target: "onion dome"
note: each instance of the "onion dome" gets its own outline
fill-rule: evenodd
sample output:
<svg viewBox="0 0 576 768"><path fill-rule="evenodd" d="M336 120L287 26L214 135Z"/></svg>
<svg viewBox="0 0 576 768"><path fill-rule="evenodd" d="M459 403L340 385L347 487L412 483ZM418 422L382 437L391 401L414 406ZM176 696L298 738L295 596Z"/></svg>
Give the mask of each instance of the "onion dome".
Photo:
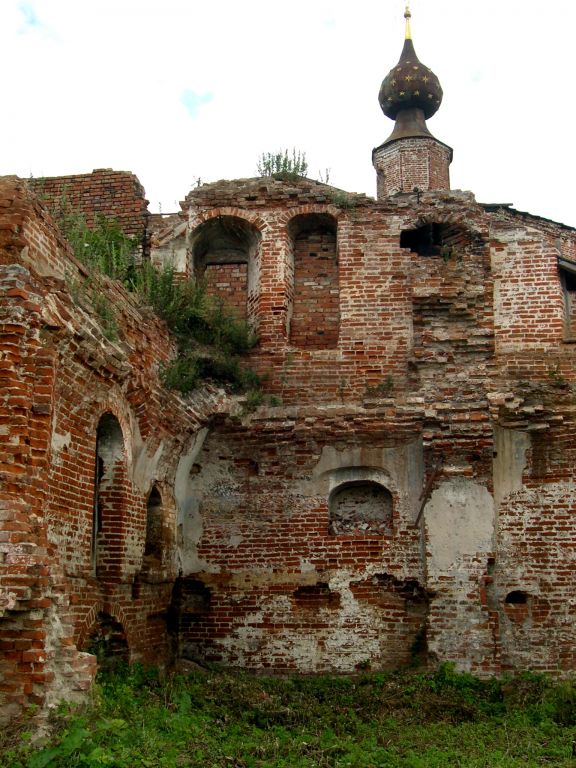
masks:
<svg viewBox="0 0 576 768"><path fill-rule="evenodd" d="M424 120L435 114L441 104L443 92L437 77L431 70L420 62L415 52L410 29L411 12L407 6L405 11L406 27L406 33L404 45L398 64L393 68L383 81L379 93L379 103L385 115L395 121L399 113L405 110L420 109L424 114Z"/></svg>

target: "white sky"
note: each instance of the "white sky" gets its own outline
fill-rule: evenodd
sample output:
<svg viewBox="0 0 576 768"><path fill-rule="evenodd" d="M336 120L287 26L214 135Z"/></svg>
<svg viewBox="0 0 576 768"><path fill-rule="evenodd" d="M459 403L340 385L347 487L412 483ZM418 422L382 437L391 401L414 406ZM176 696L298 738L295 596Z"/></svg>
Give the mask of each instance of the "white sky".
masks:
<svg viewBox="0 0 576 768"><path fill-rule="evenodd" d="M1 76L0 173L33 176L81 173L104 167L133 171L144 185L153 210L173 211L199 177L204 181L255 175L260 153L294 146L306 152L312 179L330 169L330 184L352 191L376 194L370 151L388 136L394 124L382 115L377 99L380 82L399 59L404 33L403 0L243 0L0 0L0 70ZM418 57L438 75L444 90L444 103L428 124L434 136L453 147L452 188L473 190L480 202L510 202L520 209L576 226L573 185L575 165L574 64L576 0L412 0L412 31Z"/></svg>

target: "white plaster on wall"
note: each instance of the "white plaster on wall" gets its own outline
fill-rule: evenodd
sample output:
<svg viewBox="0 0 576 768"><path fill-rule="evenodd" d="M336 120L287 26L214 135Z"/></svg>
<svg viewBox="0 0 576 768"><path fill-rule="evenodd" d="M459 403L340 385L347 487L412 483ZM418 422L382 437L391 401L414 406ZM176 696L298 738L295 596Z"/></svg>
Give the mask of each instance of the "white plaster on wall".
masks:
<svg viewBox="0 0 576 768"><path fill-rule="evenodd" d="M428 576L434 578L449 570L457 568L465 557L492 551L494 527L494 505L493 498L485 487L465 478L453 478L443 483L433 492L429 501L425 508L425 515L428 551Z"/></svg>
<svg viewBox="0 0 576 768"><path fill-rule="evenodd" d="M52 433L51 444L51 448L54 453L58 453L64 449L69 447L71 442L71 433L61 434L55 431Z"/></svg>
<svg viewBox="0 0 576 768"><path fill-rule="evenodd" d="M493 467L494 473L494 499L497 508L504 498L514 492L518 492L523 489L522 477L526 464L526 453L530 445L530 438L528 432L494 427L494 455Z"/></svg>
<svg viewBox="0 0 576 768"><path fill-rule="evenodd" d="M187 452L182 454L177 467L174 488L174 494L178 511L177 525L178 529L179 563L180 570L185 574L203 571L213 573L220 571L219 567L208 563L198 557L197 546L203 531L203 523L199 508L199 499L193 492L190 474L193 466L197 459L208 434L208 428L202 428L194 436Z"/></svg>

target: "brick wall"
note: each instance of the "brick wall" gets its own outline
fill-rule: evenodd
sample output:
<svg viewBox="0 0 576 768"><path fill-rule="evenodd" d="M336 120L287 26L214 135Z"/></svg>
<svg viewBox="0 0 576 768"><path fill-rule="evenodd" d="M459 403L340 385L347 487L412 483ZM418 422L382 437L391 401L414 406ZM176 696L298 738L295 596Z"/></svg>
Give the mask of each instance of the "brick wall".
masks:
<svg viewBox="0 0 576 768"><path fill-rule="evenodd" d="M394 140L375 149L373 153L373 162L377 175L377 190L378 200L400 193L411 193L416 189L421 191L450 190L449 167L452 157L452 149L432 137L414 137Z"/></svg>
<svg viewBox="0 0 576 768"><path fill-rule="evenodd" d="M211 285L245 309L260 336L249 362L265 376L265 394L277 397L247 415L237 399L208 385L187 399L163 389L157 371L174 351L164 325L114 281L90 276L114 311L119 338L107 339L90 291L81 289L88 274L70 253L46 211L18 179L0 182L0 264L2 271L1 397L0 576L2 706L8 720L33 703L52 704L61 695L80 695L94 672L94 657L84 652L112 632L114 650L133 659L169 661L171 647L186 657L258 669L344 672L367 666L386 669L409 662L418 651L424 661L449 660L479 675L532 666L565 674L574 668L575 619L569 574L576 538L573 522L574 346L565 342L565 305L557 258L576 261L575 230L500 207L478 206L471 194L443 191L371 201L311 181L243 180L202 186L187 196L182 215L166 222L153 261L176 253L189 270L212 269ZM347 489L370 488L387 505L377 514L362 495L345 497L346 525L336 531L329 504ZM115 423L116 448L109 451L99 424ZM152 487L158 490L153 533L146 530ZM100 532L93 530L96 506L102 515ZM319 267L318 252L329 256Z"/></svg>
<svg viewBox="0 0 576 768"><path fill-rule="evenodd" d="M103 615L120 625L126 637L130 658L168 662L170 658L166 622L176 565L177 494L174 477L190 441L209 416L221 407L222 393L209 387L187 402L162 388L158 376L158 362L168 360L173 348L161 321L144 313L120 285L93 275L84 291L85 271L65 247L50 217L21 181L4 178L0 183L0 265L2 285L0 316L1 429L0 504L0 641L2 647L0 705L3 723L16 717L34 703L42 714L62 697L85 696L95 672L95 656L84 652ZM102 483L103 526L99 541L101 566L95 571L92 552L98 426L104 414L113 414L120 427L124 443ZM154 481L162 488L162 553L152 561L144 559L147 498ZM94 284L113 309L119 329L117 342L107 340L92 301Z"/></svg>
<svg viewBox="0 0 576 768"><path fill-rule="evenodd" d="M73 210L84 215L90 226L99 215L116 220L126 234L134 236L144 245L149 215L143 187L135 175L129 172L117 171L110 169L97 169L89 173L65 176L32 178L27 183L51 211L68 206Z"/></svg>
<svg viewBox="0 0 576 768"><path fill-rule="evenodd" d="M203 276L207 290L210 294L218 297L223 300L228 308L240 319L246 320L247 316L248 282L248 265L240 263L234 264L211 264L206 267Z"/></svg>
<svg viewBox="0 0 576 768"><path fill-rule="evenodd" d="M336 347L338 341L339 325L339 297L338 264L336 234L319 225L315 231L301 233L294 239L294 284L290 325L290 343L297 347L324 349Z"/></svg>

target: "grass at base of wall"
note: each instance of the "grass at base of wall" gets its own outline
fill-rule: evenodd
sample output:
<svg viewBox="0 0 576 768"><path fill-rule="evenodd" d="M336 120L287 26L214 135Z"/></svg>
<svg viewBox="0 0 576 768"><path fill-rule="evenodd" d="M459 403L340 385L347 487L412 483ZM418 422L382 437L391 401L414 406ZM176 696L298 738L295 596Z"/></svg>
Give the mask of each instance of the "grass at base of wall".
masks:
<svg viewBox="0 0 576 768"><path fill-rule="evenodd" d="M0 768L62 768L108 766L116 768L158 767L239 768L412 768L574 766L573 745L576 735L576 688L570 683L553 684L542 675L527 674L519 677L481 681L469 675L459 675L447 664L434 673L367 673L354 677L278 677L258 676L214 670L164 678L155 671L135 665L101 677L90 706L72 715L64 706L54 718L53 738L41 748L27 747L25 733L19 746L6 742L0 749Z"/></svg>

